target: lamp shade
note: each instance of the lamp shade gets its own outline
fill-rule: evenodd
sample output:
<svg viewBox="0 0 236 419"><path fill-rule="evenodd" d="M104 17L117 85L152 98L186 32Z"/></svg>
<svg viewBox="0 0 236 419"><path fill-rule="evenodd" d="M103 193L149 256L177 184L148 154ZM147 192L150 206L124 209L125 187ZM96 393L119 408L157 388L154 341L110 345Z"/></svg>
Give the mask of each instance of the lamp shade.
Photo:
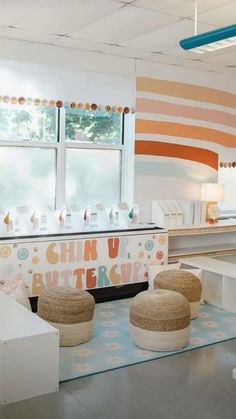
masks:
<svg viewBox="0 0 236 419"><path fill-rule="evenodd" d="M214 202L223 201L224 199L224 186L223 184L211 183L204 183L203 182L201 191L202 195L202 199L203 201Z"/></svg>

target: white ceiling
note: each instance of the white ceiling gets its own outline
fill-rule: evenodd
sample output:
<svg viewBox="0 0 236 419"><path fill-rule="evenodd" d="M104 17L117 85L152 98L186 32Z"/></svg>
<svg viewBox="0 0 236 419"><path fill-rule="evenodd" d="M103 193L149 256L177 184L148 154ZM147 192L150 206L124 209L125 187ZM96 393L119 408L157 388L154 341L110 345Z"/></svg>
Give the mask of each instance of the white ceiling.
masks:
<svg viewBox="0 0 236 419"><path fill-rule="evenodd" d="M236 47L227 48L214 53L208 53L200 55L182 50L179 46L179 40L192 35L194 28L194 0L19 0L0 0L0 38L16 39L39 43L67 48L100 52L105 54L140 59L153 62L162 63L200 69L214 72L236 74ZM198 0L198 32L205 32L219 27L236 23L236 0Z"/></svg>

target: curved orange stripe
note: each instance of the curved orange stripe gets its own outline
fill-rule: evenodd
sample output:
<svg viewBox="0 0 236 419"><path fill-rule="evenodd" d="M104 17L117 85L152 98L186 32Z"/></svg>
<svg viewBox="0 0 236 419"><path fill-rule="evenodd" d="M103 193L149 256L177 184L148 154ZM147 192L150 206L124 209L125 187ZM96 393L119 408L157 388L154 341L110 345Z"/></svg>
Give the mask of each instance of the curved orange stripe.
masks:
<svg viewBox="0 0 236 419"><path fill-rule="evenodd" d="M147 141L139 140L135 142L135 155L153 155L169 157L184 159L193 161L201 163L209 166L218 171L218 154L209 150L204 149L196 147L175 144L156 141Z"/></svg>
<svg viewBox="0 0 236 419"><path fill-rule="evenodd" d="M236 95L231 93L226 92L222 90L192 84L173 81L148 78L137 77L136 82L136 90L141 91L160 94L171 96L179 97L187 99L205 102L225 106L236 109Z"/></svg>
<svg viewBox="0 0 236 419"><path fill-rule="evenodd" d="M169 135L167 136L180 137L208 141L226 146L227 147L236 147L236 136L231 134L209 128L195 126L191 125L187 125L179 123L159 121L136 119L136 127L135 129L136 133L154 134Z"/></svg>
<svg viewBox="0 0 236 419"><path fill-rule="evenodd" d="M186 118L199 120L212 122L236 128L236 115L229 113L217 110L205 109L198 107L193 106L189 106L167 102L157 100L137 98L136 103L136 112L153 113L175 116Z"/></svg>

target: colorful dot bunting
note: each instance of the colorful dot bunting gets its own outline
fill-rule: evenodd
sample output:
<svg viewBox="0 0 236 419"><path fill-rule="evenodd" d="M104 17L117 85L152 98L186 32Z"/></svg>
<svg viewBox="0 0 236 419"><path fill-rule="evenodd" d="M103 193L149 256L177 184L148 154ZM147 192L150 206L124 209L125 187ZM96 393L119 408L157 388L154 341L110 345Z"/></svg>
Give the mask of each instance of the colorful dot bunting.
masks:
<svg viewBox="0 0 236 419"><path fill-rule="evenodd" d="M104 105L93 103L91 104L87 102L83 103L74 101L70 102L66 101L64 102L60 100L33 98L30 97L26 98L22 96L18 97L14 96L10 97L10 96L5 95L0 97L0 102L7 104L17 105L18 104L23 105L25 104L30 105L47 107L47 106L60 108L65 107L63 108L82 109L96 111L116 112L120 113L129 114L129 113L134 114L136 109L130 108L126 106L124 107L112 105Z"/></svg>
<svg viewBox="0 0 236 419"><path fill-rule="evenodd" d="M236 163L235 161L231 162L225 162L221 161L219 164L219 167L222 168L234 168L236 167Z"/></svg>

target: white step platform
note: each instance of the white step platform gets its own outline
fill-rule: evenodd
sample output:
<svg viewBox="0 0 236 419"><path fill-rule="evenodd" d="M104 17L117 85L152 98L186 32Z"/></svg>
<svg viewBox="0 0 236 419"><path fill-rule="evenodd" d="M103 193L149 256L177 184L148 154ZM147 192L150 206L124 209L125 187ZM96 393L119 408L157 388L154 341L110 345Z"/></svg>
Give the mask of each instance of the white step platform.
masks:
<svg viewBox="0 0 236 419"><path fill-rule="evenodd" d="M57 329L53 327L33 313L0 291L0 404L2 405L11 403L56 391L58 390L59 382L59 338Z"/></svg>

